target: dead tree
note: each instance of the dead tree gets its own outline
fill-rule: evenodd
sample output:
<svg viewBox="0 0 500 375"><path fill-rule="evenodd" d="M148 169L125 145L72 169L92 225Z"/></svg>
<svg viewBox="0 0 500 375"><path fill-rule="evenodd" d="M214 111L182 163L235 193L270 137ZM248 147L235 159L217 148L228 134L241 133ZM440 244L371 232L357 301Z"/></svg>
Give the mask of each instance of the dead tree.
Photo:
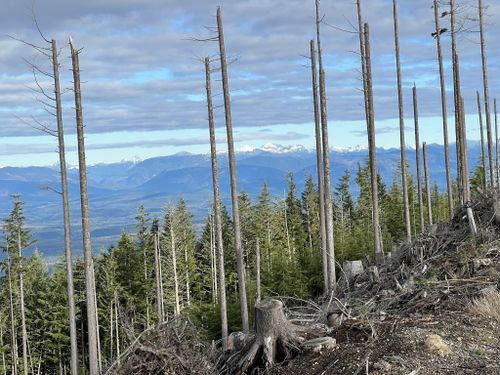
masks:
<svg viewBox="0 0 500 375"><path fill-rule="evenodd" d="M63 125L62 108L61 92L59 70L58 53L56 41L52 38L52 60L54 80L54 92L56 104L57 134L61 182L61 191L63 207L64 227L65 251L67 279L68 311L69 319L71 359L70 366L72 375L78 375L78 359L77 338L74 293L73 270L71 232L68 186L67 179L67 170L65 152L64 129Z"/></svg>
<svg viewBox="0 0 500 375"><path fill-rule="evenodd" d="M452 179L451 175L449 150L448 131L447 111L446 96L446 89L442 51L441 40L441 28L439 22L439 13L438 0L434 0L435 33L435 39L436 38L440 80L441 98L443 133L445 163L447 187L449 218L451 219L453 216L454 207L453 202Z"/></svg>
<svg viewBox="0 0 500 375"><path fill-rule="evenodd" d="M402 81L401 72L400 53L399 36L398 13L398 7L397 0L393 0L394 37L395 43L396 67L397 78L398 98L399 121L400 135L400 147L401 155L400 159L401 165L403 208L407 241L411 241L411 226L409 206L407 180L406 150L405 139L404 106L403 101Z"/></svg>
<svg viewBox="0 0 500 375"><path fill-rule="evenodd" d="M336 287L335 252L334 243L333 208L331 181L330 153L328 129L327 110L326 85L325 72L323 66L320 30L321 19L319 13L319 0L315 0L316 10L316 28L319 80L320 113L321 117L322 143L323 159L323 170L325 202L325 227L327 251L328 280L329 286L328 291L333 291Z"/></svg>
<svg viewBox="0 0 500 375"><path fill-rule="evenodd" d="M461 173L462 179L462 199L464 204L470 201L470 185L469 178L467 144L465 111L464 100L461 95L458 101L458 106L459 116L458 121L460 133L460 139L461 143L460 148L460 155L462 171ZM460 85L460 67L459 62L458 55L455 55L456 77L456 85L459 89L459 92L461 92Z"/></svg>
<svg viewBox="0 0 500 375"><path fill-rule="evenodd" d="M9 287L9 305L11 332L11 357L12 375L18 375L18 357L16 337L16 331L15 316L14 311L13 292L11 256L8 250L8 241L7 243L7 251L8 257L7 272Z"/></svg>
<svg viewBox="0 0 500 375"><path fill-rule="evenodd" d="M170 239L171 250L172 262L172 271L174 279L174 299L175 297L174 315L176 316L180 315L180 304L179 289L179 285L177 265L177 253L175 236L174 227L174 214L173 207L169 207L167 216L169 221Z"/></svg>
<svg viewBox="0 0 500 375"><path fill-rule="evenodd" d="M500 150L499 149L499 135L498 130L499 132L498 125L498 124L497 101L495 97L494 99L494 106L495 126L495 139L496 159L496 172L497 184L500 180L499 171L499 160L500 156L499 154Z"/></svg>
<svg viewBox="0 0 500 375"><path fill-rule="evenodd" d="M470 193L469 170L469 160L467 154L467 125L465 119L465 102L463 96L460 99L460 115L461 119L460 120L462 131L462 159L464 182L463 181L464 191L464 202L467 203L470 201Z"/></svg>
<svg viewBox="0 0 500 375"><path fill-rule="evenodd" d="M89 211L88 200L84 134L83 112L81 94L80 72L79 63L79 52L76 48L72 38L69 39L73 69L74 93L76 113L76 122L78 142L79 173L80 181L80 190L82 221L83 244L84 252L85 275L87 314L88 335L89 371L90 375L98 375L98 369L97 330L95 284L93 266L92 249L90 233Z"/></svg>
<svg viewBox="0 0 500 375"><path fill-rule="evenodd" d="M455 123L456 144L457 160L457 182L458 186L460 203L463 204L463 175L461 154L462 141L461 137L460 110L461 86L459 85L457 62L457 51L456 36L457 32L456 27L456 11L455 0L450 0L450 24L451 32L452 54L453 79L454 95Z"/></svg>
<svg viewBox="0 0 500 375"><path fill-rule="evenodd" d="M244 262L241 235L241 229L239 208L234 146L232 124L231 104L226 56L222 18L220 7L217 7L217 14L218 37L221 67L226 126L231 188L231 196L233 212L233 219L235 242L237 267L239 294L241 319L242 323L243 332L248 334L249 328L248 311L245 278Z"/></svg>
<svg viewBox="0 0 500 375"><path fill-rule="evenodd" d="M160 324L164 319L163 302L161 286L161 282L160 263L161 262L159 246L159 240L155 233L154 236L154 258L155 266L156 296L156 306L158 321Z"/></svg>
<svg viewBox="0 0 500 375"><path fill-rule="evenodd" d="M321 120L319 106L318 83L316 60L315 40L310 40L310 47L311 64L312 76L313 104L314 111L315 129L316 151L316 160L318 184L319 206L320 234L321 251L322 255L323 277L323 284L325 293L329 289L328 274L328 260L326 238L325 209L325 203L323 171L322 141L321 130Z"/></svg>
<svg viewBox="0 0 500 375"><path fill-rule="evenodd" d="M432 210L432 204L430 186L430 179L428 162L427 153L427 147L425 141L423 144L424 172L425 176L426 193L427 201L428 225L432 225L433 223Z"/></svg>
<svg viewBox="0 0 500 375"><path fill-rule="evenodd" d="M487 55L486 54L486 45L484 29L484 22L483 18L484 14L484 8L481 0L478 0L479 21L480 31L481 60L482 64L483 87L484 95L485 114L488 143L488 151L490 179L492 188L497 186L497 181L495 181L495 175L494 171L495 167L493 156L493 146L490 104L488 80Z"/></svg>
<svg viewBox="0 0 500 375"><path fill-rule="evenodd" d="M486 169L485 148L484 136L483 125L483 120L480 95L478 91L476 91L477 101L478 114L480 129L481 156L482 176L482 186L485 191L487 187Z"/></svg>
<svg viewBox="0 0 500 375"><path fill-rule="evenodd" d="M248 342L241 350L229 357L220 373L232 374L237 375L237 374L250 373L258 367L270 368L274 365L290 358L301 351L301 347L299 339L295 336L295 328L287 319L284 313L282 302L274 299L266 299L255 307L255 337Z"/></svg>
<svg viewBox="0 0 500 375"><path fill-rule="evenodd" d="M24 275L22 259L23 259L22 251L21 238L21 234L22 233L18 232L18 245L19 269L20 267L19 276L19 296L21 319L22 342L23 362L23 374L28 374L29 369L28 364L28 337L26 325L25 301L24 298Z"/></svg>
<svg viewBox="0 0 500 375"><path fill-rule="evenodd" d="M425 228L424 211L423 201L422 194L422 189L420 155L420 149L419 126L418 102L416 85L414 83L413 92L413 106L414 114L415 146L416 158L417 178L418 200L420 217L421 231L423 232Z"/></svg>
<svg viewBox="0 0 500 375"><path fill-rule="evenodd" d="M257 236L256 243L256 304L259 304L261 301L261 278L260 271L261 267L260 246L259 238Z"/></svg>
<svg viewBox="0 0 500 375"><path fill-rule="evenodd" d="M363 36L364 54L362 57L364 68L362 69L365 73L364 82L365 92L368 114L367 116L368 120L367 128L369 148L370 171L371 183L372 207L372 222L374 241L374 248L377 267L382 267L385 260L384 258L380 224L379 211L378 182L378 173L376 159L376 146L375 133L374 110L374 102L372 78L371 55L369 27L368 23L365 23Z"/></svg>
<svg viewBox="0 0 500 375"><path fill-rule="evenodd" d="M212 175L213 189L214 213L217 253L218 274L220 310L221 328L222 343L224 352L227 348L228 325L227 314L226 285L225 276L224 253L221 212L221 205L219 187L218 169L214 118L211 85L210 62L208 56L205 60L206 84L207 102L209 125L211 152Z"/></svg>

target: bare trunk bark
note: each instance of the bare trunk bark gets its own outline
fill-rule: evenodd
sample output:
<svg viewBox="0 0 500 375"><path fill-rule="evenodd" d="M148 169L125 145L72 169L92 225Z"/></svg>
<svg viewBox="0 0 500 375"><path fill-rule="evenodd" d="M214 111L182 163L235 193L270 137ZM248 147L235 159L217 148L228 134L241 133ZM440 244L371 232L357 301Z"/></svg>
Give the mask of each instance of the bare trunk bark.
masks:
<svg viewBox="0 0 500 375"><path fill-rule="evenodd" d="M159 232L155 234L157 242L158 249L159 265L158 263L159 269L159 279L161 308L163 319L165 316L165 305L164 294L163 277L162 264L161 249L160 234Z"/></svg>
<svg viewBox="0 0 500 375"><path fill-rule="evenodd" d="M56 102L56 114L60 170L61 180L61 188L63 208L64 228L65 250L67 281L68 308L70 337L70 350L71 356L70 363L71 375L78 375L78 355L74 293L74 288L72 260L71 226L69 206L69 200L67 178L67 172L65 152L64 130L63 123L61 93L59 71L58 54L56 41L52 38L52 60L54 79L54 91Z"/></svg>
<svg viewBox="0 0 500 375"><path fill-rule="evenodd" d="M10 314L11 332L11 350L12 354L11 363L12 375L17 375L18 373L17 361L18 361L17 345L16 338L14 307L13 298L13 290L11 268L11 261L10 254L8 254L8 271L9 291ZM8 247L6 252L8 253Z"/></svg>
<svg viewBox="0 0 500 375"><path fill-rule="evenodd" d="M415 147L416 157L417 177L418 201L420 217L421 232L423 232L425 228L424 212L424 208L422 194L422 182L420 156L420 150L419 127L418 102L417 95L417 89L415 84L413 90L413 102L414 116L415 138Z"/></svg>
<svg viewBox="0 0 500 375"><path fill-rule="evenodd" d="M323 66L320 32L320 26L321 20L319 14L319 0L315 0L316 10L316 29L319 76L319 86L320 108L321 120L322 140L323 162L323 170L325 202L325 226L326 240L329 292L336 290L336 279L335 259L334 236L333 207L331 180L330 153L329 141L327 111L326 85L325 72Z"/></svg>
<svg viewBox="0 0 500 375"><path fill-rule="evenodd" d="M498 118L497 105L497 101L495 97L494 100L494 106L495 126L495 139L496 159L496 173L497 185L500 180L500 178L499 173L500 175L499 166L499 161L500 157L499 152L500 152L499 147L499 136L498 131L499 133L498 124Z"/></svg>
<svg viewBox="0 0 500 375"><path fill-rule="evenodd" d="M487 187L487 181L486 174L487 174L485 154L485 146L484 137L483 124L483 120L480 95L478 91L476 91L477 101L478 115L479 119L480 131L481 153L481 165L483 170L482 177L482 186L485 191Z"/></svg>
<svg viewBox="0 0 500 375"><path fill-rule="evenodd" d="M3 350L4 346L3 333L3 329L1 325L0 326L0 347L2 347L2 360L3 374L6 375L7 375L7 368L5 356L5 352Z"/></svg>
<svg viewBox="0 0 500 375"><path fill-rule="evenodd" d="M190 283L190 279L189 266L187 250L186 246L184 244L184 251L185 271L186 283L185 281L186 287L186 298L187 306L190 306L191 302Z"/></svg>
<svg viewBox="0 0 500 375"><path fill-rule="evenodd" d="M467 137L465 113L465 106L463 97L461 97L460 100L461 130L462 132L462 155L463 173L464 181L463 179L464 193L464 202L467 203L469 202L471 197L470 194L469 170L468 165Z"/></svg>
<svg viewBox="0 0 500 375"><path fill-rule="evenodd" d="M160 264L159 252L158 239L154 233L154 252L155 250L154 257L155 266L156 292L156 307L158 319L158 322L163 322L164 318L162 308L161 288L160 281L160 275L159 262Z"/></svg>
<svg viewBox="0 0 500 375"><path fill-rule="evenodd" d="M446 175L449 216L450 220L453 216L454 206L453 202L452 179L450 165L449 145L448 134L447 106L446 99L446 88L444 70L441 41L441 28L439 22L439 13L438 0L434 0L434 10L436 34L437 52L438 57L440 81L442 114L444 150Z"/></svg>
<svg viewBox="0 0 500 375"><path fill-rule="evenodd" d="M93 265L90 233L89 212L87 187L86 164L84 138L84 132L83 113L81 97L80 80L79 53L70 37L71 54L72 58L75 102L78 143L78 148L81 201L83 242L85 270L86 297L87 307L89 368L90 375L98 375L97 331L96 312L94 287L95 281L93 277Z"/></svg>
<svg viewBox="0 0 500 375"><path fill-rule="evenodd" d="M174 313L176 316L180 315L180 305L179 290L179 286L177 270L177 265L176 244L174 230L173 226L174 224L173 216L174 214L172 209L169 214L170 228L171 249L172 259L172 264L174 280L174 289L175 305L175 309Z"/></svg>
<svg viewBox="0 0 500 375"><path fill-rule="evenodd" d="M100 337L100 333L99 316L98 311L97 294L96 289L94 267L92 267L92 270L94 282L94 287L93 285L94 291L95 306L96 326L96 333L97 345L98 363L99 373L102 373L102 365L101 350Z"/></svg>
<svg viewBox="0 0 500 375"><path fill-rule="evenodd" d="M457 152L457 177L459 194L460 204L464 204L463 197L463 171L461 155L462 155L461 149L462 143L461 135L460 112L460 105L461 91L457 76L458 72L456 59L457 55L456 37L456 13L455 0L450 0L450 22L451 32L452 54L453 75L454 95L455 121L456 144Z"/></svg>
<svg viewBox="0 0 500 375"><path fill-rule="evenodd" d="M256 304L259 304L261 300L261 283L260 268L261 264L260 255L260 244L259 239L257 236L256 243Z"/></svg>
<svg viewBox="0 0 500 375"><path fill-rule="evenodd" d="M496 188L497 184L494 171L495 167L493 156L492 126L491 121L490 100L489 96L488 73L487 63L486 46L483 17L484 15L484 8L481 0L478 0L480 35L481 56L482 66L483 84L485 108L486 125L488 142L488 151L491 186Z"/></svg>
<svg viewBox="0 0 500 375"><path fill-rule="evenodd" d="M116 290L115 290L114 294L115 306L115 330L116 336L115 334L116 342L116 348L117 358L118 364L120 361L120 339L119 328L118 311L119 307L118 300L118 294Z"/></svg>
<svg viewBox="0 0 500 375"><path fill-rule="evenodd" d="M310 50L312 74L313 105L314 109L315 130L316 150L317 182L318 186L319 204L320 239L323 271L323 285L325 293L329 289L328 274L328 263L326 239L325 212L325 203L323 171L322 141L321 130L321 121L319 109L318 80L316 62L316 53L314 41L310 40Z"/></svg>
<svg viewBox="0 0 500 375"><path fill-rule="evenodd" d="M406 149L405 138L404 110L402 84L400 57L399 35L398 14L398 7L397 0L393 0L394 35L395 43L396 66L397 74L398 100L400 135L401 161L403 208L407 241L411 241L411 225L409 207L409 203L407 181Z"/></svg>
<svg viewBox="0 0 500 375"><path fill-rule="evenodd" d="M424 170L425 176L427 203L428 221L429 225L433 225L432 208L431 194L430 187L430 179L428 162L427 153L427 147L425 141L423 144Z"/></svg>
<svg viewBox="0 0 500 375"><path fill-rule="evenodd" d="M243 332L248 334L249 330L248 308L247 301L243 253L241 238L241 232L236 171L232 125L231 104L228 77L226 56L222 18L220 7L217 7L218 38L222 76L226 128L227 132L228 153L230 174L234 229L237 267L240 308L241 317Z"/></svg>
<svg viewBox="0 0 500 375"><path fill-rule="evenodd" d="M24 294L24 275L22 257L21 235L18 232L18 247L19 265L20 269L19 274L19 278L20 296L19 294L20 302L21 321L22 337L23 359L23 374L28 374L29 369L28 364L28 341L26 323L25 307Z"/></svg>
<svg viewBox="0 0 500 375"><path fill-rule="evenodd" d="M113 299L110 304L110 357L109 355L110 361L113 359L114 336L114 318L113 313L114 315L113 308Z"/></svg>
<svg viewBox="0 0 500 375"><path fill-rule="evenodd" d="M364 68L362 69L365 74L364 81L366 101L368 113L368 126L367 131L368 135L370 168L372 202L372 221L374 241L374 248L377 267L382 267L385 262L381 233L379 213L378 177L376 155L375 122L372 76L371 55L369 26L368 23L364 23L364 37L363 41L364 49L364 56L362 56Z"/></svg>
<svg viewBox="0 0 500 375"><path fill-rule="evenodd" d="M214 208L214 215L216 234L218 269L219 267L218 277L220 296L220 308L221 330L223 350L227 349L228 324L227 315L226 285L225 276L224 252L222 226L221 208L218 173L217 156L214 119L211 87L210 64L209 58L205 58L206 83L207 99L211 152L212 175Z"/></svg>

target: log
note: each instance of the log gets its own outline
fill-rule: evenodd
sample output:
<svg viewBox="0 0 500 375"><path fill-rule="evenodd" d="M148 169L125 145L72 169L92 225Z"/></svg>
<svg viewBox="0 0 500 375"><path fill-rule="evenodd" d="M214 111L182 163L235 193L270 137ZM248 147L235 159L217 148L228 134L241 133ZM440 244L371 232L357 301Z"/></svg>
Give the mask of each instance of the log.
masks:
<svg viewBox="0 0 500 375"><path fill-rule="evenodd" d="M301 339L296 336L294 326L289 322L284 313L282 302L274 299L266 299L255 307L255 336L239 351L231 355L225 363L220 373L234 374L236 375L250 373L257 368L263 368L267 369L275 365L288 360L302 351Z"/></svg>

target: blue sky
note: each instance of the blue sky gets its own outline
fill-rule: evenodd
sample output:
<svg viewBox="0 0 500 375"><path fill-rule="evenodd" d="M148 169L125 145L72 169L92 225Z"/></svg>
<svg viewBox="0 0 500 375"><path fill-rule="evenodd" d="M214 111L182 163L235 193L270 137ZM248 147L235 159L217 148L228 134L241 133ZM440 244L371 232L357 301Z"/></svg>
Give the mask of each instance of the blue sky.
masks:
<svg viewBox="0 0 500 375"><path fill-rule="evenodd" d="M36 2L34 7L39 27L48 38L56 38L61 48L60 58L63 87L71 88L70 64L67 40L70 34L82 49L80 60L82 71L84 112L88 163L116 162L137 157L141 159L180 152L204 153L209 151L202 56L216 56L217 44L196 42L191 39L211 36L217 4L222 6L228 54L233 61L230 70L236 148L257 147L267 143L314 147L314 134L308 59L308 41L314 37L314 1L290 0L176 1L166 0L90 0L84 1L46 0ZM11 39L8 35L39 45L44 43L36 31L31 14L31 0L6 0L7 5L0 18L0 137L0 166L51 165L57 162L56 141L27 125L33 118L53 128L55 122L43 109L40 96L33 93L34 79L28 61L45 70L49 69L48 61L23 44ZM433 29L432 0L410 1L400 1L401 46L404 82L407 144L412 146L414 138L410 89L415 81L419 89L421 140L430 143L442 143L439 94L435 42L430 35ZM325 25L323 29L323 46L325 54L331 147L341 148L367 145L366 140L359 66L357 36ZM377 146L387 148L399 146L391 0L364 0L364 17L371 25L377 137ZM474 91L482 89L477 27L470 19L465 26L468 31L458 35L468 124L468 139L479 139ZM487 33L491 97L498 91L500 40L495 32L500 8L500 0L485 0L488 6ZM355 23L355 7L352 0L322 0L321 5L328 24L351 30L350 22ZM64 112L69 164L76 164L76 143L72 97L70 90L64 94ZM221 90L218 72L214 72L213 82L219 149L225 151ZM460 1L460 18L472 19L477 14L476 1ZM446 34L443 38L447 67L447 83L450 91L449 38ZM39 76L40 83L49 93L52 84L48 77ZM450 114L452 93L448 92ZM450 138L454 133L450 117ZM448 20L442 19L444 28Z"/></svg>

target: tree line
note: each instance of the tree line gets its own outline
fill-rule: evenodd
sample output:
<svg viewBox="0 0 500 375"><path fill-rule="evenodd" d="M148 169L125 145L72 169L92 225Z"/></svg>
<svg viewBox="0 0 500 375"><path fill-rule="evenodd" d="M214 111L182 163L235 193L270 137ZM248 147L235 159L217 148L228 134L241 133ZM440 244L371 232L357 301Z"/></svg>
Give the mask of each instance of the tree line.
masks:
<svg viewBox="0 0 500 375"><path fill-rule="evenodd" d="M101 371L114 361L142 331L169 317L181 314L189 315L208 339L216 340L221 337L220 306L214 205L206 216L199 231L184 199L180 199L176 204L167 204L162 218L151 217L141 205L138 209L133 233L123 232L116 244L93 257L96 286L96 316L98 324L98 365ZM14 197L12 211L3 224L5 259L2 263L3 275L0 279L0 373L9 373L14 364L21 370L26 360L29 373L66 373L70 368L71 350L67 303L67 270L63 257L49 269L38 250L31 257L24 256L25 248L37 245L26 225L23 209L24 204L19 197ZM266 184L262 186L260 194L253 199L242 191L238 196L242 224L241 231L243 262L249 304L252 308L260 298L271 296L292 296L305 299L315 298L323 294L322 263L318 188L310 175L301 192L297 188L292 174L288 174L286 196L272 198ZM356 177L346 171L333 190L335 237L337 262L374 257L371 216L369 165L359 165ZM227 295L228 331L242 331L239 309L238 277L234 244L234 224L225 205L221 205L222 238L225 251L224 263ZM378 176L382 234L385 241L384 247L390 249L404 238L405 232L399 213L402 206L400 181L396 174L393 182L387 187ZM79 356L79 369L88 366L88 328L84 259L76 258L73 267L74 278L75 322L77 341L82 349ZM448 211L445 195L434 186L429 193L433 207L433 221L445 219ZM416 199L417 193L412 177L408 175L413 234L421 230ZM359 191L358 196L353 196L350 187L353 177Z"/></svg>

